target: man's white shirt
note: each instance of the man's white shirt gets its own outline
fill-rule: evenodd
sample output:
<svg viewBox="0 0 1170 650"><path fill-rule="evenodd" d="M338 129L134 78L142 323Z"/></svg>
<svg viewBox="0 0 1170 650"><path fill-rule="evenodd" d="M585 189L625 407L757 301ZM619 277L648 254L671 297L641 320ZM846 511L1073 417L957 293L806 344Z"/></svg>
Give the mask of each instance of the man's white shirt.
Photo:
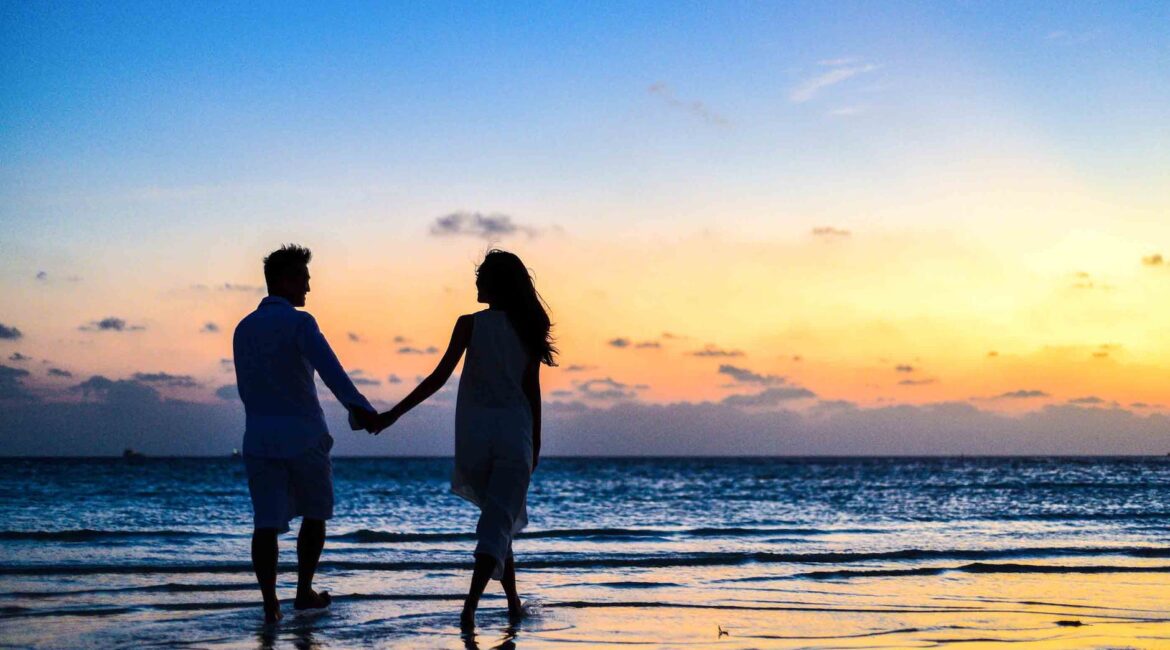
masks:
<svg viewBox="0 0 1170 650"><path fill-rule="evenodd" d="M339 401L349 409L374 410L346 373L311 315L297 309L286 299L269 295L262 300L256 310L241 320L234 333L233 346L238 390L246 410L246 426L243 445L243 454L272 458L290 458L300 454L318 442L328 431L314 381L314 370Z"/></svg>

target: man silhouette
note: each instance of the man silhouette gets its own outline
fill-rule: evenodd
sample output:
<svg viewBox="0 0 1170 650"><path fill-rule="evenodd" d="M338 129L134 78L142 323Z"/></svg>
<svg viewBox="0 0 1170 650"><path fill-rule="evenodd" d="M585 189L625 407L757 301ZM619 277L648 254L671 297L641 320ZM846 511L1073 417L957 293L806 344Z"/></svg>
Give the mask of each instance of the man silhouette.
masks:
<svg viewBox="0 0 1170 650"><path fill-rule="evenodd" d="M311 586L325 540L325 521L332 517L333 497L330 451L332 443L316 393L314 370L350 412L353 420L362 427L375 427L376 411L350 380L311 315L295 308L304 306L309 287L310 250L289 244L271 253L263 261L268 294L251 314L242 319L234 333L233 346L238 389L246 412L243 454L254 513L252 564L263 596L265 621L271 624L283 618L276 592L278 548L277 535L288 531L291 518L304 517L297 541L298 581L294 610L326 608L332 600L327 592L316 593Z"/></svg>

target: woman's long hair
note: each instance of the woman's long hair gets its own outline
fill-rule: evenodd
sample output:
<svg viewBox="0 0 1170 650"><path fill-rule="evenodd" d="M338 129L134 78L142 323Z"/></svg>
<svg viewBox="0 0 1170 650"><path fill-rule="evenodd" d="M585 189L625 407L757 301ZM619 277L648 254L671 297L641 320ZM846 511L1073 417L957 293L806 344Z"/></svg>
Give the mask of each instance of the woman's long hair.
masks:
<svg viewBox="0 0 1170 650"><path fill-rule="evenodd" d="M477 286L490 302L503 309L526 349L543 363L555 367L554 355L558 353L550 333L551 322L546 310L544 301L536 290L532 279L525 265L516 254L497 249L490 249L477 269Z"/></svg>

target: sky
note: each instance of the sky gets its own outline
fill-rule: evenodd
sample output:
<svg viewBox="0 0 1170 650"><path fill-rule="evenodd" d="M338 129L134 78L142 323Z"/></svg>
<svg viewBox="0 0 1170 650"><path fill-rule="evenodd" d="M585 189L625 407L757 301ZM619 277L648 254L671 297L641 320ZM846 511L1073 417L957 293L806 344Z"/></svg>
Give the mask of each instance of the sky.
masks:
<svg viewBox="0 0 1170 650"><path fill-rule="evenodd" d="M366 395L387 409L434 367L458 315L475 311L474 264L494 245L521 255L552 311L561 363L542 374L549 454L1170 453L1170 302L1170 6L1165 3L514 3L30 3L0 2L0 348L0 455L111 454L131 445L152 454L221 454L239 445L243 421L230 359L232 329L264 296L261 258L284 242L313 249L311 311ZM351 433L325 397L340 454L442 454L451 449L453 378L448 389L377 440Z"/></svg>

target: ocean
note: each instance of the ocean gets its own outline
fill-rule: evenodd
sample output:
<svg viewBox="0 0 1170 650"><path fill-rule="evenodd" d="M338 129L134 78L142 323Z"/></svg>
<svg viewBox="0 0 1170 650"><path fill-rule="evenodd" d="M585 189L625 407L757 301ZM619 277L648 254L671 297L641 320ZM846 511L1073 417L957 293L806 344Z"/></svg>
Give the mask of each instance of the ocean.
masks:
<svg viewBox="0 0 1170 650"><path fill-rule="evenodd" d="M240 459L3 459L0 467L0 646L26 648L203 647L583 648L588 647L926 647L1030 642L1045 647L1170 646L1170 457L1082 458L547 458L535 474L529 498L530 526L515 543L520 589L531 615L510 625L497 582L489 585L475 636L460 636L458 615L469 574L476 509L447 491L451 459L334 458L336 509L316 583L337 598L330 613L291 617L296 529L281 538L281 591L287 619L274 629L264 627L249 559L251 510Z"/></svg>

